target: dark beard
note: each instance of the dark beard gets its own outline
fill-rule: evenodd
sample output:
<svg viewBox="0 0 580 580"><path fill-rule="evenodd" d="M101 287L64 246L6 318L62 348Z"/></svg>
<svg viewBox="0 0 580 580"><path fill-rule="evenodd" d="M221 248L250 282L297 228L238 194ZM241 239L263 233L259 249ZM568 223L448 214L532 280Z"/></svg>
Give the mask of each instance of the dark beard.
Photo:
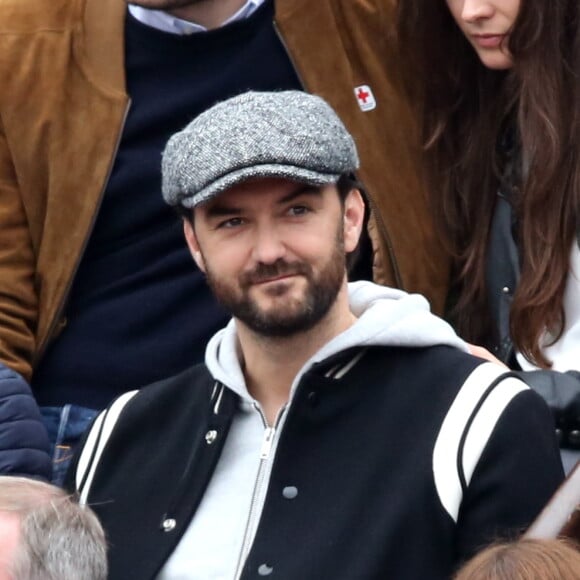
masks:
<svg viewBox="0 0 580 580"><path fill-rule="evenodd" d="M305 263L290 263L280 260L270 265L261 264L253 271L244 275L240 280L241 297L239 291L233 291L225 285L208 268L207 275L208 283L219 302L250 329L260 336L282 338L305 332L311 329L325 317L334 303L343 284L345 272L345 260L344 246L341 229L333 254L319 273L315 274L311 266ZM263 311L249 295L249 290L252 285L261 281L284 274L299 274L305 277L308 284L304 299L300 304L289 304L287 309L278 308L272 311ZM284 289L281 285L279 292L283 293ZM276 287L271 290L276 293Z"/></svg>

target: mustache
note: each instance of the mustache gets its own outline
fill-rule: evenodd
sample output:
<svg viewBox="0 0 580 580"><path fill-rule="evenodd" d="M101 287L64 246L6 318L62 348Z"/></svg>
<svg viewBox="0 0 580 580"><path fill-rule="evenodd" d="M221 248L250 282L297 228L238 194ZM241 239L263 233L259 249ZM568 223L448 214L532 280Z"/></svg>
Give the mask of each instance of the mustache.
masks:
<svg viewBox="0 0 580 580"><path fill-rule="evenodd" d="M288 275L303 275L309 277L312 268L307 264L300 262L289 263L284 260L280 259L272 264L259 264L251 271L244 273L240 278L240 283L242 287L246 288L254 284L257 284L276 277Z"/></svg>

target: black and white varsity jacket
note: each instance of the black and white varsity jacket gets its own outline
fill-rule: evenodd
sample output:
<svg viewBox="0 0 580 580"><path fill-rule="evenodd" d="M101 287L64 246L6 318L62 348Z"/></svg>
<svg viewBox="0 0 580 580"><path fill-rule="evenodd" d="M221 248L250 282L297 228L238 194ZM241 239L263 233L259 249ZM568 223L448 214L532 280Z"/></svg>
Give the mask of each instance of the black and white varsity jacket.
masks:
<svg viewBox="0 0 580 580"><path fill-rule="evenodd" d="M542 399L517 378L501 376L501 368L448 346L413 348L371 346L346 350L309 368L298 384L274 455L259 525L239 576L244 580L270 578L274 580L343 579L448 579L459 563L496 538L516 535L523 531L550 498L563 476L550 413ZM122 397L96 420L69 473L69 485L96 511L106 530L110 546L110 580L151 580L157 577L194 517L217 462L239 404L239 396L216 382L203 364L178 376ZM207 529L207 534L220 534L220 529ZM198 578L193 561L191 578Z"/></svg>

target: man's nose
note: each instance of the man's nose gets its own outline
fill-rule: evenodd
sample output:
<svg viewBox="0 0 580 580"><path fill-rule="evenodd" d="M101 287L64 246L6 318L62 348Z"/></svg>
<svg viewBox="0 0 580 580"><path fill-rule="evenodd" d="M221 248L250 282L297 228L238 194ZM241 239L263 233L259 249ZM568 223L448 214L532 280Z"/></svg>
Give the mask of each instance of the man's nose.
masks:
<svg viewBox="0 0 580 580"><path fill-rule="evenodd" d="M287 250L278 229L267 225L261 225L256 228L255 232L252 252L253 258L257 263L272 264L278 260L285 257Z"/></svg>

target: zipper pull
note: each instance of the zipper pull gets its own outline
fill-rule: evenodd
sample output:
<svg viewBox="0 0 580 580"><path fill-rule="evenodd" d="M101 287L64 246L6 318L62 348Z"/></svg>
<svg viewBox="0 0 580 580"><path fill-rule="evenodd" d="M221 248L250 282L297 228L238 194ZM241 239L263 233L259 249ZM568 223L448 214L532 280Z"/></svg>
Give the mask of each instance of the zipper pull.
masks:
<svg viewBox="0 0 580 580"><path fill-rule="evenodd" d="M266 460L269 456L271 451L273 440L275 435L275 431L276 431L274 427L268 427L265 429L260 458Z"/></svg>

